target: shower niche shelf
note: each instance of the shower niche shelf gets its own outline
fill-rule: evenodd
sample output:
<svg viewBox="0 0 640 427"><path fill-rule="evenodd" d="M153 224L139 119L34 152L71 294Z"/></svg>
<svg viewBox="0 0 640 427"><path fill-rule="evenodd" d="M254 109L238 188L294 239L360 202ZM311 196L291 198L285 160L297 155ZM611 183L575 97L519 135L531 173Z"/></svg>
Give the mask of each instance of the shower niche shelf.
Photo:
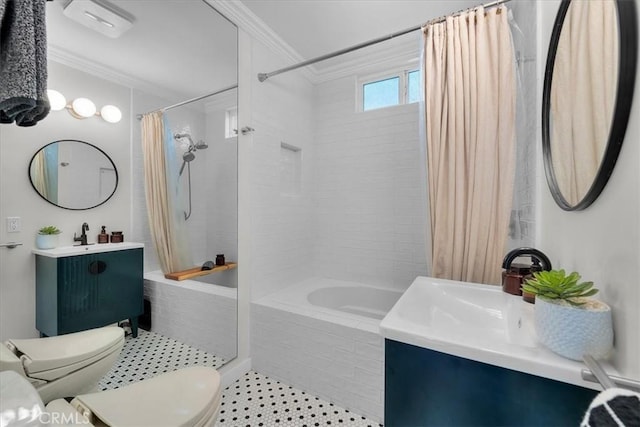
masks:
<svg viewBox="0 0 640 427"><path fill-rule="evenodd" d="M216 266L210 270L202 270L202 267L196 267L189 269L181 271L168 273L163 276L168 279L180 281L190 279L196 277L203 276L214 273L222 271L234 269L237 267L237 263L229 262L224 265Z"/></svg>

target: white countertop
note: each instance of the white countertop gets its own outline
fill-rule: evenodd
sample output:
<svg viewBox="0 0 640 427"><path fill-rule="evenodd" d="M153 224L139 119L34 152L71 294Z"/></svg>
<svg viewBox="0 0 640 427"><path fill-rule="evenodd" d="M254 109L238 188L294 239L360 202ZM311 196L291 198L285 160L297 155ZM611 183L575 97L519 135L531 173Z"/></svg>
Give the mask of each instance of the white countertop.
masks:
<svg viewBox="0 0 640 427"><path fill-rule="evenodd" d="M539 343L534 328L534 305L524 302L522 298L505 293L498 286L484 285L424 277L417 277L412 284L380 324L380 331L383 337L389 339L497 366L597 390L603 389L599 384L581 380L581 370L587 367L584 363L567 359L555 354ZM618 375L607 362L600 362L608 375Z"/></svg>
<svg viewBox="0 0 640 427"><path fill-rule="evenodd" d="M82 255L93 253L99 253L124 250L140 248L144 248L144 243L126 242L121 243L92 244L83 246L79 245L60 247L53 249L33 249L31 253L38 255L54 258Z"/></svg>

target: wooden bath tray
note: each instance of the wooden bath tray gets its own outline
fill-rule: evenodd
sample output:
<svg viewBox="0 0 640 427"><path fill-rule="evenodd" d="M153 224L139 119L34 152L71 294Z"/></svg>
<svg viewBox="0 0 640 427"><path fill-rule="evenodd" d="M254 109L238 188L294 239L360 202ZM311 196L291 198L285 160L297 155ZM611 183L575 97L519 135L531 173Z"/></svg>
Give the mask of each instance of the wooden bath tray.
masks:
<svg viewBox="0 0 640 427"><path fill-rule="evenodd" d="M217 272L222 271L233 269L237 267L237 263L229 262L222 266L216 266L210 270L204 270L200 267L196 267L186 270L175 272L165 274L164 276L168 279L180 281L206 275Z"/></svg>

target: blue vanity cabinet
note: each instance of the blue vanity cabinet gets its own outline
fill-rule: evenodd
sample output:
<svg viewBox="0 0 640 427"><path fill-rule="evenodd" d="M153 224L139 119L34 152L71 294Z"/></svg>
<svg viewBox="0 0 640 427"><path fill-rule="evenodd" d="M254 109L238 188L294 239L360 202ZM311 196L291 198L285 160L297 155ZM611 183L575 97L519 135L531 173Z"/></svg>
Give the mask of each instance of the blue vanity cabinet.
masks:
<svg viewBox="0 0 640 427"><path fill-rule="evenodd" d="M85 330L110 324L126 319L130 320L133 336L137 337L138 318L143 312L143 248L90 253L81 255L54 257L36 255L36 327L43 335L52 336Z"/></svg>
<svg viewBox="0 0 640 427"><path fill-rule="evenodd" d="M578 426L597 391L435 351L387 339L385 343L385 427L451 426Z"/></svg>

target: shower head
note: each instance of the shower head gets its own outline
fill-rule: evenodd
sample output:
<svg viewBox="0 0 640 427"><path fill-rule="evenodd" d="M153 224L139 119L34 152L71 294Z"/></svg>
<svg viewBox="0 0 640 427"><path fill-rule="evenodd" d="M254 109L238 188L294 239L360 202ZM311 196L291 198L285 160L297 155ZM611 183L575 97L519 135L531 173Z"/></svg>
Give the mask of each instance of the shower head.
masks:
<svg viewBox="0 0 640 427"><path fill-rule="evenodd" d="M198 149L204 149L208 148L208 146L205 142L201 140L196 143L194 143L192 138L190 134L186 132L182 133L176 133L174 134L174 138L179 141L183 139L188 139L189 143L188 151L190 152L195 150Z"/></svg>
<svg viewBox="0 0 640 427"><path fill-rule="evenodd" d="M187 138L189 142L189 145L192 146L194 145L192 138L191 138L190 134L185 132L186 133L176 133L175 132L174 137L176 140L180 140L186 138Z"/></svg>

